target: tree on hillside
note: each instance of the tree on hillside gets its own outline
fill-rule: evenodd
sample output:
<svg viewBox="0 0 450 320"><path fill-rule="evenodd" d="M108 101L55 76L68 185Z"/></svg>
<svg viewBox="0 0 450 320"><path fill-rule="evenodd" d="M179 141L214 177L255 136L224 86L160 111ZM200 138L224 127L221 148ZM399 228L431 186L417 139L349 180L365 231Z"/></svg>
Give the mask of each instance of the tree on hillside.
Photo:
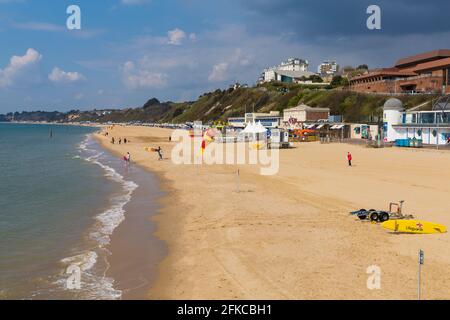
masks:
<svg viewBox="0 0 450 320"><path fill-rule="evenodd" d="M363 64L361 65L360 65L356 68L359 70L369 70L369 68L367 64Z"/></svg>
<svg viewBox="0 0 450 320"><path fill-rule="evenodd" d="M323 83L323 79L320 76L316 75L311 75L308 80L312 81L314 83Z"/></svg>
<svg viewBox="0 0 450 320"><path fill-rule="evenodd" d="M337 75L338 76L334 76L331 82L331 86L334 87L345 87L349 85L349 83L348 78Z"/></svg>
<svg viewBox="0 0 450 320"><path fill-rule="evenodd" d="M350 84L349 79L347 77L343 77L341 81L341 86L344 87L348 87Z"/></svg>
<svg viewBox="0 0 450 320"><path fill-rule="evenodd" d="M160 101L159 100L155 98L152 98L150 99L144 104L143 109L146 109L152 106L159 105L160 103Z"/></svg>
<svg viewBox="0 0 450 320"><path fill-rule="evenodd" d="M352 66L348 66L350 65L346 66L343 68L344 73L345 72L346 73L354 71L356 69Z"/></svg>

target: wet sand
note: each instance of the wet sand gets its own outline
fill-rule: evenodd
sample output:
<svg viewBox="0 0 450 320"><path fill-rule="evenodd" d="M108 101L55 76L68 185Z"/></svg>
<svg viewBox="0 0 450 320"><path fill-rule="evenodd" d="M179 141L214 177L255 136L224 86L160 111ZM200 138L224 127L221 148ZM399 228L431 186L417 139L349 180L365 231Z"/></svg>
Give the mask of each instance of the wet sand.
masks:
<svg viewBox="0 0 450 320"><path fill-rule="evenodd" d="M159 208L158 199L164 195L159 186L159 179L153 174L134 164L128 165L123 162L120 168L115 168L123 175L125 180L133 181L139 186L134 190L130 201L124 206L125 214L125 220L113 231L110 244L107 248L108 254L105 258L106 268L106 276L114 279L114 289L120 290L122 294L121 299L127 300L146 299L148 295L148 291L156 279L159 264L167 254L167 249L164 243L153 235L156 229L155 223L150 218L156 214Z"/></svg>
<svg viewBox="0 0 450 320"><path fill-rule="evenodd" d="M280 151L280 172L273 176L260 176L258 166L244 165L224 165L204 166L175 165L168 159L158 162L156 154L146 152L143 148L161 146L168 158L174 143L169 143L170 130L153 128L116 126L107 137L96 135L101 144L119 157L130 150L134 162L158 175L167 196L162 199L159 214L153 218L157 223L157 236L168 244L169 254L159 267L158 277L147 297L153 299L415 299L417 290L417 255L420 248L425 251L422 294L424 299L450 299L450 234L432 235L395 235L377 225L358 221L347 213L360 208L388 209L389 202L405 201L405 213L412 214L417 218L450 226L450 169L450 151L400 149L372 149L344 144L298 144L295 149ZM381 267L381 290L367 289L367 268L373 265ZM131 145L113 145L109 142L111 136L131 139ZM353 152L354 168L347 167L346 153ZM240 192L237 192L236 171L240 170Z"/></svg>

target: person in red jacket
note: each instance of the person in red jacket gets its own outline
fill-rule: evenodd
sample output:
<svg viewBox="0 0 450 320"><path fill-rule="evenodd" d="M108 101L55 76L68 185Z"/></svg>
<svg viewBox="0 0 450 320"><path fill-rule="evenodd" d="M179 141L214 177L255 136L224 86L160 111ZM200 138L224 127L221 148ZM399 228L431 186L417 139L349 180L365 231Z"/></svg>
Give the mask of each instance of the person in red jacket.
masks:
<svg viewBox="0 0 450 320"><path fill-rule="evenodd" d="M352 155L349 151L347 157L349 166L352 166Z"/></svg>

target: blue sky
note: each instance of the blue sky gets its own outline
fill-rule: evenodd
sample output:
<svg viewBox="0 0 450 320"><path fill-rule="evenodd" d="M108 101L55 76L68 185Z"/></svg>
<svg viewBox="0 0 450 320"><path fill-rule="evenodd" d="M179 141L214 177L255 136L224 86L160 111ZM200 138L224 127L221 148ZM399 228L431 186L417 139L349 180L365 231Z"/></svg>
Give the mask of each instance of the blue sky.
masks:
<svg viewBox="0 0 450 320"><path fill-rule="evenodd" d="M234 82L253 84L262 70L292 56L309 59L312 72L322 60L335 59L341 66L365 63L371 67L390 66L400 57L440 48L450 48L450 19L441 13L450 11L450 2L445 0L426 1L412 0L369 1L363 0L194 0L100 0L96 1L34 0L0 0L0 113L19 110L61 110L140 106L149 98L156 97L161 100L182 101L195 99L203 92L225 87ZM371 31L366 28L366 8L371 4L378 4L382 10L382 30ZM66 27L66 8L73 4L80 6L82 29L69 31Z"/></svg>

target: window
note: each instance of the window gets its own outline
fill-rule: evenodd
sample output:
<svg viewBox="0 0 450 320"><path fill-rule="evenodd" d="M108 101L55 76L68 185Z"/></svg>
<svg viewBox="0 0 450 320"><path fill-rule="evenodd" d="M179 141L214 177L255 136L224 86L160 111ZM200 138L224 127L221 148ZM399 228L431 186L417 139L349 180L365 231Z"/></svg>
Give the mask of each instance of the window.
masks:
<svg viewBox="0 0 450 320"><path fill-rule="evenodd" d="M446 112L444 113L441 113L441 112L437 114L437 118L439 123L450 123L450 113Z"/></svg>
<svg viewBox="0 0 450 320"><path fill-rule="evenodd" d="M448 68L447 71L447 82L446 80L447 85L450 85L450 68Z"/></svg>
<svg viewBox="0 0 450 320"><path fill-rule="evenodd" d="M421 115L421 119L420 123L426 124L430 124L435 123L435 113L427 112L429 113L422 113Z"/></svg>

